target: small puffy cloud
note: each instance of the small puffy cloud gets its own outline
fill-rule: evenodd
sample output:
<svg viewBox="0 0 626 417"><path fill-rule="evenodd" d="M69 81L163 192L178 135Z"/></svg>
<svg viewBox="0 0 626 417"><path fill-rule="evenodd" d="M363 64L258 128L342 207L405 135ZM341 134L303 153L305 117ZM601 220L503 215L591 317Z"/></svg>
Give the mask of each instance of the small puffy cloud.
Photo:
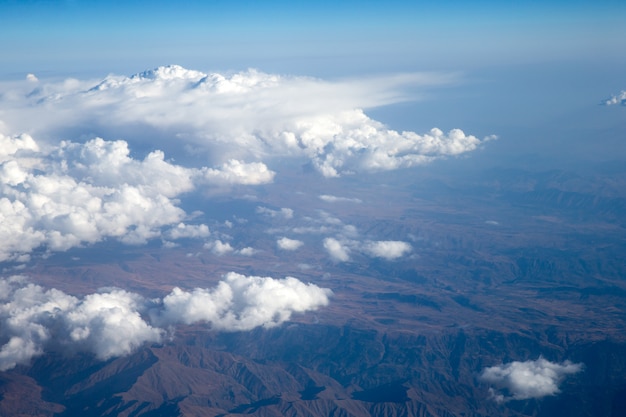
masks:
<svg viewBox="0 0 626 417"><path fill-rule="evenodd" d="M245 256L252 256L258 253L259 252L257 249L250 247L246 247L236 251L237 254Z"/></svg>
<svg viewBox="0 0 626 417"><path fill-rule="evenodd" d="M210 232L209 227L203 224L195 225L189 225L182 222L168 230L165 234L167 238L174 240L188 238L204 238L210 236Z"/></svg>
<svg viewBox="0 0 626 417"><path fill-rule="evenodd" d="M576 364L568 361L559 364L551 362L541 357L537 360L521 362L517 361L486 368L481 372L479 379L492 385L490 390L496 401L501 402L511 400L521 400L559 394L559 385L566 376L575 374L583 370L583 363Z"/></svg>
<svg viewBox="0 0 626 417"><path fill-rule="evenodd" d="M342 244L341 242L336 239L332 238L325 238L323 242L324 247L333 260L341 262L346 262L350 260L350 249Z"/></svg>
<svg viewBox="0 0 626 417"><path fill-rule="evenodd" d="M293 251L298 249L304 245L304 242L300 241L301 240L290 239L286 237L281 238L277 240L277 245L279 249L289 251Z"/></svg>
<svg viewBox="0 0 626 417"><path fill-rule="evenodd" d="M341 197L330 195L320 195L319 198L324 201L326 202L333 203L341 202L362 203L362 200L355 198Z"/></svg>
<svg viewBox="0 0 626 417"><path fill-rule="evenodd" d="M374 241L365 243L362 247L362 250L369 255L376 257L384 258L388 260L393 260L403 256L412 250L411 244L401 241Z"/></svg>
<svg viewBox="0 0 626 417"><path fill-rule="evenodd" d="M626 91L622 91L618 94L612 96L604 101L604 105L608 106L617 104L626 105Z"/></svg>
<svg viewBox="0 0 626 417"><path fill-rule="evenodd" d="M26 76L26 79L27 81L35 83L39 81L37 77L33 74L32 73L28 73Z"/></svg>
<svg viewBox="0 0 626 417"><path fill-rule="evenodd" d="M42 354L49 349L71 353L79 351L91 353L100 360L129 354L145 343L160 342L166 332L163 327L183 323L208 322L214 330L231 331L249 330L260 326L268 328L279 325L290 318L292 314L315 310L328 304L333 291L310 284L306 284L293 277L278 279L267 277L250 277L230 272L214 289L196 289L189 293L177 288L162 299L147 300L137 294L119 289L108 289L79 298L55 289L46 289L20 276L0 279L0 371L11 369L20 364L26 364L34 357Z"/></svg>
<svg viewBox="0 0 626 417"><path fill-rule="evenodd" d="M306 284L292 277L277 279L268 277L246 276L231 272L226 275L215 289L196 289L190 292L177 288L163 299L163 309L158 319L164 323L186 323L205 322L210 323L213 329L231 331L249 330L260 326L268 328L276 326L289 319L293 313L300 313L326 306L332 293L329 289L321 288L313 284Z"/></svg>
<svg viewBox="0 0 626 417"><path fill-rule="evenodd" d="M406 242L400 241L367 241L363 242L355 240L340 237L339 239L331 238L326 238L323 243L324 247L333 260L340 262L345 262L350 260L350 253L361 253L372 257L383 258L392 261L404 256L409 253L412 249L411 245Z"/></svg>
<svg viewBox="0 0 626 417"><path fill-rule="evenodd" d="M220 240L214 240L216 241L206 243L204 246L205 249L210 249L215 255L220 256L233 252L234 248L227 242L223 242Z"/></svg>
<svg viewBox="0 0 626 417"><path fill-rule="evenodd" d="M220 185L233 185L237 184L246 185L256 185L269 183L273 181L275 173L269 169L264 163L259 162L249 163L245 163L239 160L231 159L223 164L222 166L216 169L206 167L203 171L204 178L210 183Z"/></svg>

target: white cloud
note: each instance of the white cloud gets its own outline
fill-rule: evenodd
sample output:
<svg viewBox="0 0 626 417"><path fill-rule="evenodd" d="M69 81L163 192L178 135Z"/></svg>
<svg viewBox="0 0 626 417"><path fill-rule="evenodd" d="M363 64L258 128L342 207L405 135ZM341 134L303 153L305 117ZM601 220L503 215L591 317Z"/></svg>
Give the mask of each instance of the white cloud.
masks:
<svg viewBox="0 0 626 417"><path fill-rule="evenodd" d="M304 245L304 242L303 242L299 240L290 239L286 237L281 238L277 240L277 245L279 249L289 251L293 251L298 249Z"/></svg>
<svg viewBox="0 0 626 417"><path fill-rule="evenodd" d="M30 82L35 83L39 81L37 77L33 74L32 73L28 73L26 76L26 80Z"/></svg>
<svg viewBox="0 0 626 417"><path fill-rule="evenodd" d="M289 208L282 208L279 210L273 210L266 207L258 206L256 209L256 213L268 216L273 218L277 217L281 217L285 219L292 219L294 214L293 210Z"/></svg>
<svg viewBox="0 0 626 417"><path fill-rule="evenodd" d="M313 284L306 284L292 277L281 279L274 279L269 277L245 276L232 272L227 274L217 287L211 290L197 289L189 292L176 288L163 299L163 308L159 320L165 323L186 323L205 322L210 323L213 329L233 331L249 330L261 326L267 328L277 326L290 318L292 313L300 313L327 305L332 292L328 289L321 288Z"/></svg>
<svg viewBox="0 0 626 417"><path fill-rule="evenodd" d="M18 258L41 246L52 251L61 251L86 243L94 243L109 236L134 245L159 236L163 227L180 223L185 216L174 197L193 189L195 171L166 162L162 152L154 151L142 160L131 159L126 141L110 142L97 138L82 144L63 142L57 147L48 146L46 152L29 136L9 137L0 135L0 261Z"/></svg>
<svg viewBox="0 0 626 417"><path fill-rule="evenodd" d="M206 243L204 246L205 249L210 249L215 255L220 256L233 252L234 248L227 242L223 242L220 240L214 240L216 241Z"/></svg>
<svg viewBox="0 0 626 417"><path fill-rule="evenodd" d="M210 232L208 226L203 224L195 225L189 225L182 222L167 231L166 237L174 240L186 238L204 238L210 236Z"/></svg>
<svg viewBox="0 0 626 417"><path fill-rule="evenodd" d="M436 128L422 135L412 132L397 132L366 116L365 109L411 99L405 92L407 87L450 83L456 80L454 76L438 74L406 74L357 80L326 81L304 77L287 77L250 70L230 75L208 74L170 65L129 77L110 76L100 82L70 80L60 83L37 83L37 88L5 95L0 104L4 122L14 133L30 132L48 140L67 136L75 140L94 131L103 136L123 137L134 142L151 143L153 138L141 134L142 129L147 132L159 131L172 148L201 149L222 168L205 170L206 178L217 182L253 184L270 182L274 174L263 161L267 158L306 158L325 176L332 177L356 172L389 170L423 164L438 158L457 155L474 150L484 141L454 128L446 134Z"/></svg>
<svg viewBox="0 0 626 417"><path fill-rule="evenodd" d="M323 242L324 247L333 260L341 262L346 262L350 260L350 249L348 248L336 239L332 238L325 238Z"/></svg>
<svg viewBox="0 0 626 417"><path fill-rule="evenodd" d="M245 256L252 256L258 253L259 252L257 249L250 247L245 247L235 252L238 254Z"/></svg>
<svg viewBox="0 0 626 417"><path fill-rule="evenodd" d="M332 203L341 202L362 203L362 200L355 198L341 197L330 195L320 195L319 198L324 201L327 202Z"/></svg>
<svg viewBox="0 0 626 417"><path fill-rule="evenodd" d="M102 359L129 354L144 343L150 341L159 342L163 331L148 324L140 315L145 303L142 297L137 294L118 289L113 289L107 292L92 294L87 296L65 314L64 320L69 330L69 340L78 346L84 346L85 350L95 353L96 357Z"/></svg>
<svg viewBox="0 0 626 417"><path fill-rule="evenodd" d="M560 392L558 386L566 376L575 374L583 370L583 364L566 361L560 364L551 362L541 357L537 360L521 362L517 361L486 368L481 372L479 379L494 386L491 390L493 396L499 403L511 399L520 400L555 395ZM496 391L505 389L507 394Z"/></svg>
<svg viewBox="0 0 626 417"><path fill-rule="evenodd" d="M220 185L231 185L235 184L252 185L256 185L269 183L273 181L275 173L267 168L267 166L261 162L247 163L233 159L226 161L219 169L205 168L203 171L204 178L210 183Z"/></svg>
<svg viewBox="0 0 626 417"><path fill-rule="evenodd" d="M339 237L338 239L334 238L326 238L323 242L324 248L334 261L343 262L350 261L350 253L361 253L373 257L383 258L390 261L395 260L404 256L409 253L412 249L411 245L406 242L400 241L361 241Z"/></svg>
<svg viewBox="0 0 626 417"><path fill-rule="evenodd" d="M47 289L28 282L25 277L16 276L0 280L0 371L5 371L19 364L26 364L35 356L43 354L48 348L70 352L82 351L91 353L101 360L129 354L146 342L160 342L166 331L161 327L182 323L209 322L214 330L232 331L249 330L259 326L270 327L279 325L290 318L292 314L315 310L328 304L332 292L328 289L301 282L295 278L275 279L268 277L250 277L230 272L214 289L197 289L187 292L177 288L162 299L146 300L137 294L118 289L109 289L79 298L55 289Z"/></svg>
<svg viewBox="0 0 626 417"><path fill-rule="evenodd" d="M362 250L366 253L372 256L384 258L388 260L393 260L403 256L412 250L411 244L401 241L370 241L372 242L367 242L362 246Z"/></svg>
<svg viewBox="0 0 626 417"><path fill-rule="evenodd" d="M101 359L127 354L144 342L161 340L162 330L149 325L139 314L144 301L140 296L121 290L116 290L90 295L81 300L55 289L46 290L39 286L27 283L24 278L14 277L0 281L0 320L2 324L0 334L4 340L8 340L0 349L0 370L7 370L18 364L27 363L32 357L43 353L45 346L52 344L62 348L83 350L91 352Z"/></svg>
<svg viewBox="0 0 626 417"><path fill-rule="evenodd" d="M611 105L621 104L622 105L626 105L626 91L621 91L618 95L614 95L604 101L604 104L608 106Z"/></svg>
<svg viewBox="0 0 626 417"><path fill-rule="evenodd" d="M166 161L163 151L152 151L143 159L132 159L128 143L122 140L108 141L98 138L81 143L63 141L56 145L40 144L29 135L7 136L0 133L0 261L22 259L35 249L41 247L48 251L63 251L73 247L98 242L106 238L114 238L129 244L141 244L150 239L161 237L174 240L184 238L204 238L210 235L207 225L188 225L183 222L188 216L179 206L178 197L206 185L241 184L258 184L271 179L272 175L263 164L243 164L237 161L231 161L218 169L200 168L188 168Z"/></svg>

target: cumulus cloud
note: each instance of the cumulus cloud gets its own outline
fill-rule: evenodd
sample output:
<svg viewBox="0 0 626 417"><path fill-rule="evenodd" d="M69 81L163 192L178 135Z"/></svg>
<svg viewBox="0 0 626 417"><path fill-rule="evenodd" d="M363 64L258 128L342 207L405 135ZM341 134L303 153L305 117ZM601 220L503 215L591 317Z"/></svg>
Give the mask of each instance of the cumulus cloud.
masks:
<svg viewBox="0 0 626 417"><path fill-rule="evenodd" d="M474 150L493 137L481 139L454 128L447 133L435 128L424 134L395 131L365 115L365 109L411 99L405 92L408 87L449 83L456 80L454 76L442 74L405 74L357 80L326 81L307 77L282 76L251 70L228 75L214 73L208 74L173 65L158 68L128 77L111 75L99 82L75 80L67 80L61 83L38 83L36 88L6 95L0 103L4 121L13 133L30 132L50 140L60 137L78 138L86 133L97 132L102 136L122 137L128 140L150 143L152 139L138 134L138 126L164 133L162 140L169 142L172 148L200 149L212 157L220 169L209 169L205 173L209 180L253 184L271 181L274 174L263 162L266 158L291 157L306 159L327 178L356 172L389 170L423 164L439 158L458 155Z"/></svg>
<svg viewBox="0 0 626 417"><path fill-rule="evenodd" d="M293 251L298 249L304 245L304 242L300 241L301 240L290 239L286 237L281 238L277 240L277 245L279 249L289 251Z"/></svg>
<svg viewBox="0 0 626 417"><path fill-rule="evenodd" d="M215 255L220 256L233 252L234 248L227 242L223 242L220 240L214 240L216 241L206 243L204 246L205 249L210 249Z"/></svg>
<svg viewBox="0 0 626 417"><path fill-rule="evenodd" d="M77 349L91 352L101 359L127 354L145 342L161 340L162 330L151 326L142 318L140 311L145 301L138 295L117 289L90 295L82 299L74 297L54 289L47 290L39 286L27 283L23 277L14 277L0 281L0 318L2 325L0 332L3 342L0 352L0 370L7 370L19 364L27 363L32 357L43 353L44 347L53 344L70 349Z"/></svg>
<svg viewBox="0 0 626 417"><path fill-rule="evenodd" d="M268 328L279 325L290 318L292 314L315 310L328 304L332 291L312 284L306 284L292 277L277 279L228 273L214 289L196 289L190 292L177 288L162 299L147 300L137 294L119 289L108 289L79 298L55 289L47 289L28 282L25 277L16 276L0 280L0 371L8 370L19 364L26 364L35 356L43 354L48 347L71 352L82 351L91 353L101 360L129 354L144 343L161 341L166 332L162 327L182 323L208 322L214 330L229 331L249 330L260 326Z"/></svg>
<svg viewBox="0 0 626 417"><path fill-rule="evenodd" d="M521 362L517 361L486 368L481 372L479 379L494 386L490 390L496 401L501 402L513 399L520 400L555 395L560 392L558 386L567 376L575 374L583 370L583 364L566 361L562 363L553 363L541 357L537 360Z"/></svg>
<svg viewBox="0 0 626 417"><path fill-rule="evenodd" d="M127 144L122 141L108 142L97 138L84 144L65 142L45 153L30 136L9 137L0 135L0 147L2 151L0 168L0 260L15 259L43 245L53 251L60 251L85 243L93 243L110 236L128 243L142 243L151 238L158 236L162 227L180 222L186 215L173 198L193 188L192 171L167 163L160 152L152 152L143 160L130 159Z"/></svg>
<svg viewBox="0 0 626 417"><path fill-rule="evenodd" d="M259 251L256 249L252 247L246 247L236 251L237 254L245 256L252 256L258 253Z"/></svg>
<svg viewBox="0 0 626 417"><path fill-rule="evenodd" d="M7 136L0 133L0 261L21 260L36 248L43 247L49 251L63 251L73 247L100 241L106 238L114 238L129 244L140 244L159 236L173 240L184 238L204 238L210 235L207 225L190 225L183 222L188 216L179 206L178 196L209 185L237 184L254 185L271 180L272 175L263 164L244 164L233 160L218 168L188 168L166 161L163 151L152 151L143 159L132 158L128 143L122 140L111 141L95 138L82 143L63 141L56 145L40 144L28 135Z"/></svg>
<svg viewBox="0 0 626 417"><path fill-rule="evenodd" d="M207 168L203 169L204 178L211 184L228 185L238 184L251 185L256 185L269 183L273 181L275 174L276 173L268 169L266 165L260 162L246 163L234 159L230 159L217 169Z"/></svg>
<svg viewBox="0 0 626 417"><path fill-rule="evenodd" d="M347 262L350 258L350 249L336 239L332 238L325 238L323 242L324 247L333 260L341 262Z"/></svg>
<svg viewBox="0 0 626 417"><path fill-rule="evenodd" d="M372 242L367 242L362 246L362 250L366 253L372 256L393 260L403 256L412 250L411 244L401 241L370 241Z"/></svg>
<svg viewBox="0 0 626 417"><path fill-rule="evenodd" d="M158 320L165 323L184 323L205 322L210 323L212 328L220 330L248 330L260 326L268 328L278 325L289 319L294 312L303 312L327 305L332 292L328 289L322 288L312 284L306 284L290 276L279 280L268 277L246 276L231 272L226 275L215 289L196 289L190 292L177 288L163 299L163 308Z"/></svg>
<svg viewBox="0 0 626 417"><path fill-rule="evenodd" d="M195 225L189 225L181 222L167 231L166 236L169 239L175 240L187 238L204 238L210 236L210 232L209 227L203 224Z"/></svg>
<svg viewBox="0 0 626 417"><path fill-rule="evenodd" d="M350 253L357 252L373 257L383 258L387 260L395 260L411 252L412 248L407 242L399 241L360 241L342 238L338 239L332 238L326 238L323 242L324 248L334 261L342 262L346 262L350 260Z"/></svg>
<svg viewBox="0 0 626 417"><path fill-rule="evenodd" d="M604 101L604 104L608 106L611 105L621 104L622 105L626 105L626 91L622 91L618 94L612 96Z"/></svg>

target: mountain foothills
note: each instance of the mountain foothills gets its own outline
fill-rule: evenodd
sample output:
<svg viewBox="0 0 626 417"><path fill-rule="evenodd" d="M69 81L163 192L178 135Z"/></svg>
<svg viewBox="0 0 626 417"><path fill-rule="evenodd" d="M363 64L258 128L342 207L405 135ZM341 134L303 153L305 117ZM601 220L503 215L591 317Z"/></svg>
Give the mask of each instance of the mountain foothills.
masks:
<svg viewBox="0 0 626 417"><path fill-rule="evenodd" d="M581 176L560 171L538 172L495 170L458 179L425 172L386 177L385 195L373 191L367 179L350 179L351 195L368 203L343 200L329 204L318 197L315 183L289 201L294 213L311 211L311 206L325 207L339 218L349 214L358 229L378 237L411 236L412 255L398 261L351 252L345 263L320 253L307 235L299 252L286 250L279 245L262 249L262 256L219 255L192 242L173 249L152 245L148 248L103 244L33 261L27 270L31 280L79 295L103 287L120 285L149 297L164 297L174 285L187 288L214 286L228 270L251 276L270 269L276 275L292 275L332 292L329 305L312 313L296 314L280 325L223 331L215 320L175 326L157 343L146 342L127 355L102 359L93 354L52 349L2 374L0 407L5 415L163 416L167 415L352 416L478 416L621 415L626 397L626 341L623 334L626 300L622 261L625 195L614 179L626 180L626 171ZM271 240L272 228L285 227L285 219L265 215L232 235L233 240ZM215 211L232 217L231 206L249 214L263 201L232 201L230 197L213 202ZM279 183L261 193L270 201L293 186Z"/></svg>
<svg viewBox="0 0 626 417"><path fill-rule="evenodd" d="M0 262L0 415L13 416L386 416L619 416L626 410L626 240L626 167L621 161L563 169L482 168L480 151L495 139L433 128L424 134L395 131L366 115L367 109L408 100L410 89L458 82L451 74L403 74L359 80L326 81L249 71L222 76L169 65L129 77L110 76L102 80L67 80L43 83L34 75L8 86L0 97Z"/></svg>

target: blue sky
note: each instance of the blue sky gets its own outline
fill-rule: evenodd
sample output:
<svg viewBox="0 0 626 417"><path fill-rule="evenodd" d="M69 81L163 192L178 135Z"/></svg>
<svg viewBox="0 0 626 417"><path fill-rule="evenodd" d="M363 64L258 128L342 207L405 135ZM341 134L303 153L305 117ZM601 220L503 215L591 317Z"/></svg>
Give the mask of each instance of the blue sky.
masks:
<svg viewBox="0 0 626 417"><path fill-rule="evenodd" d="M2 73L8 74L24 71L106 71L130 71L171 63L219 70L260 67L267 70L325 75L424 69L459 69L560 60L609 60L623 63L624 59L619 52L626 42L626 6L620 1L526 1L516 2L482 1L476 2L446 1L442 2L398 1L379 2L227 1L53 1L0 1L1 44L4 63Z"/></svg>

